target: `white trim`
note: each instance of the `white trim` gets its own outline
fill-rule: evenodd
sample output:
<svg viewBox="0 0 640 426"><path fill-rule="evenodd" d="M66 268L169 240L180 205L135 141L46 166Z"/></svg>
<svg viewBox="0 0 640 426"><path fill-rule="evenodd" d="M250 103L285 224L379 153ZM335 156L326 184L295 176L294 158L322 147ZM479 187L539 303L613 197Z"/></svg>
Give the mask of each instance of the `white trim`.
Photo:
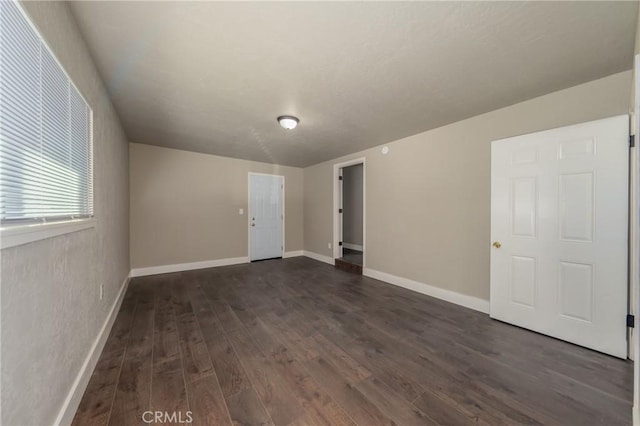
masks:
<svg viewBox="0 0 640 426"><path fill-rule="evenodd" d="M23 225L11 225L0 228L0 249L3 249L58 236L95 227L96 221L93 217L80 219L43 223L34 223Z"/></svg>
<svg viewBox="0 0 640 426"><path fill-rule="evenodd" d="M303 253L304 256L322 262L332 265L336 264L335 263L334 261L335 260L330 257L305 250Z"/></svg>
<svg viewBox="0 0 640 426"><path fill-rule="evenodd" d="M282 216L282 257L284 258L286 253L285 240L286 217L285 206L285 175L280 175L252 172L248 172L247 185L247 198L248 202L247 207L247 223L248 245L247 251L249 260L251 260L251 219L249 219L251 216L251 181L250 177L253 175L262 176L267 176L280 177L282 184L281 190L282 190L281 206Z"/></svg>
<svg viewBox="0 0 640 426"><path fill-rule="evenodd" d="M342 258L344 255L344 247L338 243L344 240L344 169L339 167L337 178L339 179L338 182L337 202L334 209L335 215L337 221L338 237L334 239L334 246L336 250L334 250L334 258ZM342 210L343 214L338 213Z"/></svg>
<svg viewBox="0 0 640 426"><path fill-rule="evenodd" d="M304 251L302 250L297 250L299 251L295 251L285 252L283 258L288 258L295 257L304 256Z"/></svg>
<svg viewBox="0 0 640 426"><path fill-rule="evenodd" d="M359 251L363 251L363 246L361 245L354 244L343 242L343 247L349 249Z"/></svg>
<svg viewBox="0 0 640 426"><path fill-rule="evenodd" d="M363 164L363 241L362 246L366 247L366 176L366 158L364 157L359 158L339 163L335 163L333 166L333 212L332 216L333 220L333 253L334 259L340 257L340 251L339 240L341 236L341 223L338 211L340 207L340 183L339 179L341 168L359 164ZM363 268L366 267L366 251L363 249Z"/></svg>
<svg viewBox="0 0 640 426"><path fill-rule="evenodd" d="M382 272L368 268L363 268L363 275L372 278L392 284L433 297L488 314L490 306L489 301L438 287Z"/></svg>
<svg viewBox="0 0 640 426"><path fill-rule="evenodd" d="M102 352L116 317L119 311L130 280L130 274L125 279L96 339L93 344L59 412L54 424L57 425L69 425L71 424L97 363Z"/></svg>
<svg viewBox="0 0 640 426"><path fill-rule="evenodd" d="M157 266L138 268L131 269L131 277L137 277L162 274L185 271L210 268L247 263L249 263L249 257L238 257L236 258L229 258L178 264L163 265Z"/></svg>
<svg viewBox="0 0 640 426"><path fill-rule="evenodd" d="M639 145L640 131L640 55L635 55L634 62L634 83L635 88L634 111L631 123L636 142L635 148L631 149L630 176L630 231L629 257L630 289L630 308L635 317L635 327L631 329L630 352L634 359L634 380L633 407L632 412L634 425L640 426L640 339L637 335L640 331L640 277L640 197L636 194L640 187L640 149Z"/></svg>

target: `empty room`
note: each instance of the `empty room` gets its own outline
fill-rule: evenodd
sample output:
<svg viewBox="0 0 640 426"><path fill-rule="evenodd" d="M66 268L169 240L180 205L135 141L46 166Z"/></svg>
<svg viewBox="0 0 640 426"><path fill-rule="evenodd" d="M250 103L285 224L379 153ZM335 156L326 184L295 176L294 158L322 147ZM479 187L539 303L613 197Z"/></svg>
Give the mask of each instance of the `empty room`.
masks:
<svg viewBox="0 0 640 426"><path fill-rule="evenodd" d="M0 0L0 423L7 426L90 425L564 425L640 425L640 341L636 332L640 305L640 165L636 135L640 126L640 64L639 3L633 1L581 2L352 2L26 1Z"/></svg>

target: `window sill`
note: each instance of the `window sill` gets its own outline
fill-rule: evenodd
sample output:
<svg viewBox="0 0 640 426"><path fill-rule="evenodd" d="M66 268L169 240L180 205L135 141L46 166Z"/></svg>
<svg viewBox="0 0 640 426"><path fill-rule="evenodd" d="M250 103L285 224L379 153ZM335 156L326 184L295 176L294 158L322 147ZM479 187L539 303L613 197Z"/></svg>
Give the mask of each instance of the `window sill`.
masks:
<svg viewBox="0 0 640 426"><path fill-rule="evenodd" d="M96 222L94 218L86 218L82 219L56 222L22 225L6 226L0 229L0 249L3 249L54 237L95 227Z"/></svg>

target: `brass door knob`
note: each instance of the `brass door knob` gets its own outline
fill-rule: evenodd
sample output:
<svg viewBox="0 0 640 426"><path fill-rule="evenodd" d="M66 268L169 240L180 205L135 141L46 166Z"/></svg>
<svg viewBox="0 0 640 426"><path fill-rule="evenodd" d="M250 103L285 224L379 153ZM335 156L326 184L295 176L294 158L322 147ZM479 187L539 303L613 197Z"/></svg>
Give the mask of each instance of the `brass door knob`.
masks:
<svg viewBox="0 0 640 426"><path fill-rule="evenodd" d="M495 242L493 242L492 246L496 248L500 248L501 247L501 243L497 241Z"/></svg>

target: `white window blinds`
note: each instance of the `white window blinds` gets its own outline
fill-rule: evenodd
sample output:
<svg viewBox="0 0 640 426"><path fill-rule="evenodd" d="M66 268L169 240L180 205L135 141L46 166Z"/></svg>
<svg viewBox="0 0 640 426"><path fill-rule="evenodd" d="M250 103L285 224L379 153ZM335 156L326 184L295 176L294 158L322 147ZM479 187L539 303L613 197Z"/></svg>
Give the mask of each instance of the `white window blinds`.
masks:
<svg viewBox="0 0 640 426"><path fill-rule="evenodd" d="M44 42L17 4L12 1L0 1L0 219L3 224L38 221L51 221L93 216L92 123L92 111Z"/></svg>

